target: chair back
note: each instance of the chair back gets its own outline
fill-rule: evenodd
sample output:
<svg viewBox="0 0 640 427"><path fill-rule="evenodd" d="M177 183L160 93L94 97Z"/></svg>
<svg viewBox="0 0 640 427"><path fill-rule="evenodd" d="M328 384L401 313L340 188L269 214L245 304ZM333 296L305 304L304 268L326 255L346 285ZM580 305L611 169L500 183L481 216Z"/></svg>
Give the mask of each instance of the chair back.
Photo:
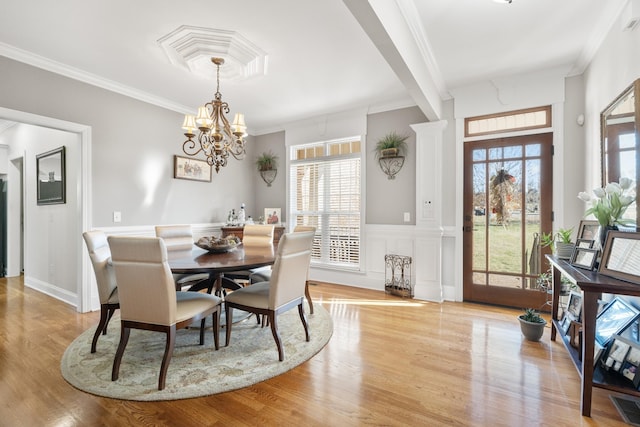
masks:
<svg viewBox="0 0 640 427"><path fill-rule="evenodd" d="M100 304L117 303L117 284L113 268L111 264L111 252L108 243L106 234L102 231L98 230L88 231L83 233L83 237L86 244L93 267L97 284Z"/></svg>
<svg viewBox="0 0 640 427"><path fill-rule="evenodd" d="M315 232L296 232L284 234L280 240L274 264L272 270L269 288L269 309L275 309L297 298L305 296L305 289L307 277L311 256L311 249Z"/></svg>
<svg viewBox="0 0 640 427"><path fill-rule="evenodd" d="M112 255L112 261L119 290L121 317L124 320L163 325L171 325L176 323L176 293L173 277L167 259L167 250L163 240L157 237L108 236L108 240Z"/></svg>
<svg viewBox="0 0 640 427"><path fill-rule="evenodd" d="M168 252L179 251L192 250L194 243L191 225L163 225L161 226L155 226L156 237L159 237L163 239Z"/></svg>
<svg viewBox="0 0 640 427"><path fill-rule="evenodd" d="M273 244L274 229L274 225L246 224L243 229L243 245L256 246L267 246Z"/></svg>

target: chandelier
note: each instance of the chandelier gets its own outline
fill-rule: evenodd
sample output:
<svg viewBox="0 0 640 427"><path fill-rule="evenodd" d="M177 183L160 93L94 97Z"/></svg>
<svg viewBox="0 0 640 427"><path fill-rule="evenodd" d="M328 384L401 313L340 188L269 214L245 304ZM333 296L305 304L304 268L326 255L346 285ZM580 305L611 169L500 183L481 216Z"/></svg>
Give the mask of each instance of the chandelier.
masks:
<svg viewBox="0 0 640 427"><path fill-rule="evenodd" d="M182 126L184 134L188 139L183 144L183 152L191 157L203 152L207 158L207 163L215 168L217 173L221 167L226 166L230 154L237 160L243 159L246 153L244 137L246 133L246 127L243 114L236 113L232 125L224 115L229 113L229 107L227 102L223 102L219 87L220 65L224 64L224 58L212 57L211 61L217 66L217 89L213 100L198 108L197 117L186 115ZM199 130L197 141L194 140L196 129Z"/></svg>

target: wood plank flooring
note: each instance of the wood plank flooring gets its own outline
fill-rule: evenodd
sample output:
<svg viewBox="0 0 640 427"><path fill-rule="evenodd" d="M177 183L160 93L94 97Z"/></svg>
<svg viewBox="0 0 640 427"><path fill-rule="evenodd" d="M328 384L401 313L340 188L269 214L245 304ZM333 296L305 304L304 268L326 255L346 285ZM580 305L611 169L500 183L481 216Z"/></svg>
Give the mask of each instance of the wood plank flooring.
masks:
<svg viewBox="0 0 640 427"><path fill-rule="evenodd" d="M322 304L331 314L334 324L334 334L327 346L311 360L283 375L241 390L203 398L162 402L131 402L98 397L80 391L69 385L60 374L60 359L68 344L83 331L97 325L99 313L78 314L73 307L23 286L22 279L0 279L0 426L297 426L355 426L359 425L414 426L625 426L605 390L594 389L592 418L581 417L579 407L579 377L561 343L550 343L548 327L541 343L529 343L521 337L516 317L520 311L468 303L432 303L387 296L382 292L325 284L312 285L311 293L316 304ZM109 332L114 332L120 325L112 324Z"/></svg>

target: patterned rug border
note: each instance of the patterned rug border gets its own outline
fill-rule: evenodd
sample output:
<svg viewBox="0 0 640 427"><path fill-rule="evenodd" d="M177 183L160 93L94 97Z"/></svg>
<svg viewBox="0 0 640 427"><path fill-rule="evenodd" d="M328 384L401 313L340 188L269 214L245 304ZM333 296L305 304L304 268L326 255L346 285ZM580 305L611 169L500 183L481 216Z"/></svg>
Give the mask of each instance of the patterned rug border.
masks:
<svg viewBox="0 0 640 427"><path fill-rule="evenodd" d="M311 338L310 342L305 341L303 328L296 309L291 310L279 316L279 328L285 351L285 360L279 363L276 346L270 328L257 325L253 316L233 326L230 347L224 347L225 328L221 328L219 351L214 351L212 332L209 326L205 334L205 346L198 346L199 328L178 331L174 353L168 370L165 390L160 391L156 389L164 345L164 334L133 330L121 364L119 379L111 382L111 369L120 334L120 325L118 313L110 322L108 334L100 336L95 354L89 353L95 326L85 331L68 346L61 360L61 373L67 382L81 391L100 396L125 400L148 401L175 400L207 396L243 388L282 374L307 361L324 348L333 334L333 323L327 310L317 304L313 315L307 314Z"/></svg>

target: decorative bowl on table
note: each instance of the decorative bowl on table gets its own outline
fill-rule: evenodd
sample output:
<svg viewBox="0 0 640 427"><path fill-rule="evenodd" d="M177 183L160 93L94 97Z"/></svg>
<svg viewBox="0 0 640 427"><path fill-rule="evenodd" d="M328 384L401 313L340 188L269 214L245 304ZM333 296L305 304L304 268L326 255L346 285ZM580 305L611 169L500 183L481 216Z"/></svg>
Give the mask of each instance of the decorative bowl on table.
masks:
<svg viewBox="0 0 640 427"><path fill-rule="evenodd" d="M229 236L221 238L215 237L213 236L209 237L205 236L200 238L195 244L197 246L211 253L224 253L232 250L236 248L241 242L241 241L238 237L233 235L229 235Z"/></svg>

